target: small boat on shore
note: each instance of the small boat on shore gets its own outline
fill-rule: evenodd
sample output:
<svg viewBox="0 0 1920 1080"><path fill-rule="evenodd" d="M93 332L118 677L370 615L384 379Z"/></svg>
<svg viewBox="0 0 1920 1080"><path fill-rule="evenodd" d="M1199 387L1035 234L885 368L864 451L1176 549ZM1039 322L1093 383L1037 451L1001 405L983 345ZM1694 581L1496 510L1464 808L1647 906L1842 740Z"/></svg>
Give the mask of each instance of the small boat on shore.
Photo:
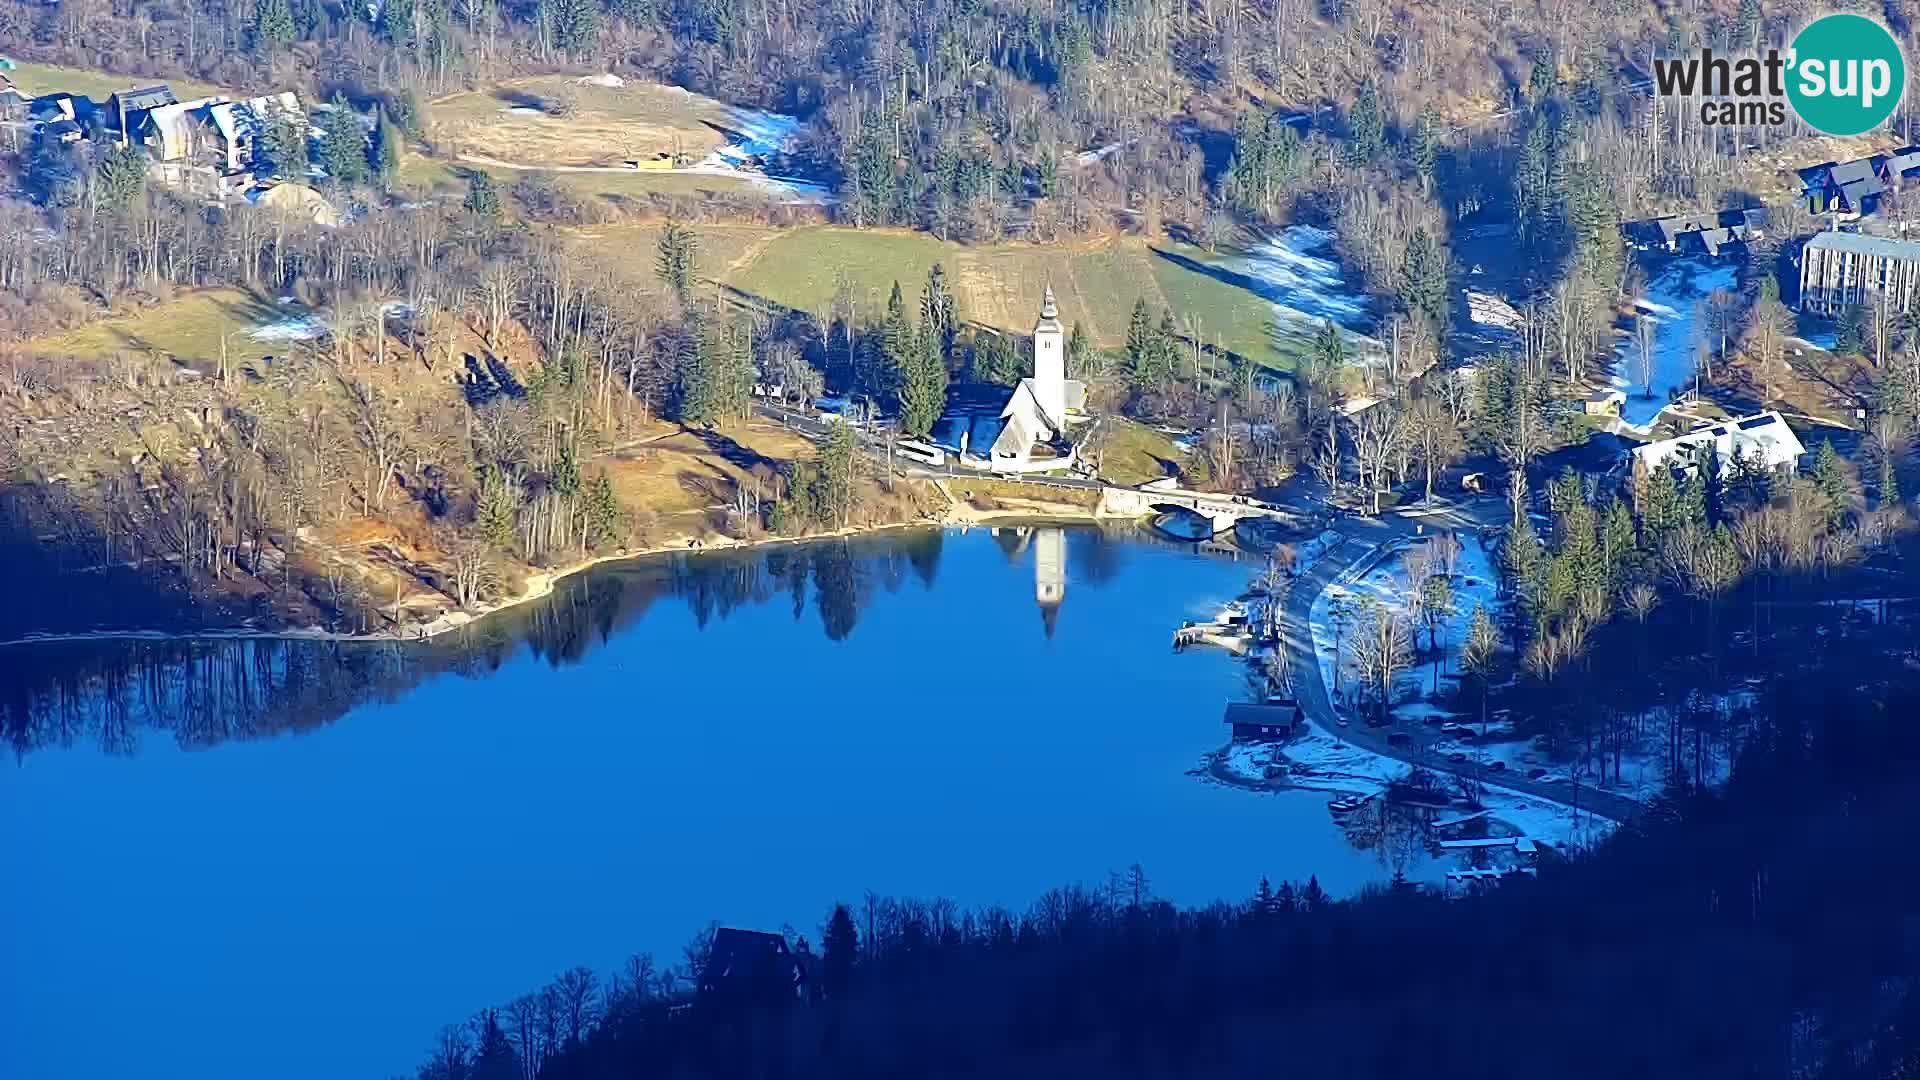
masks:
<svg viewBox="0 0 1920 1080"><path fill-rule="evenodd" d="M1330 812L1336 816L1340 816L1356 812L1373 799L1372 795L1349 794L1336 797L1329 801L1328 806Z"/></svg>

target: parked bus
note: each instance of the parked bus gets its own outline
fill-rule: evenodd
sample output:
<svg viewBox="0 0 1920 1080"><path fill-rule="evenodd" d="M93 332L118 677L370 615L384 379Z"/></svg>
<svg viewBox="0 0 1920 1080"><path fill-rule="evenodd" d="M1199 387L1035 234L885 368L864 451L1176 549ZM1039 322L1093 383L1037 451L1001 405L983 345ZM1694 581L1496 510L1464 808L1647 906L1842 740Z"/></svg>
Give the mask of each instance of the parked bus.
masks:
<svg viewBox="0 0 1920 1080"><path fill-rule="evenodd" d="M947 456L944 450L926 443L915 440L899 440L894 443L895 453L908 459L936 466L946 465Z"/></svg>

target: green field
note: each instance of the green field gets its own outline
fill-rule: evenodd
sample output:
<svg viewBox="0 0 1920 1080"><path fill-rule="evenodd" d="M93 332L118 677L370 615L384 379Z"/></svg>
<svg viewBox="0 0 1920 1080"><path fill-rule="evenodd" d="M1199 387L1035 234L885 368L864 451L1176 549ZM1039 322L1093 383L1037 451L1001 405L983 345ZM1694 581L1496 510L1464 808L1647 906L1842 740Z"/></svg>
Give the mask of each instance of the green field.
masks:
<svg viewBox="0 0 1920 1080"><path fill-rule="evenodd" d="M702 197L725 195L735 199L758 191L751 180L719 175L623 171L548 172L558 186L582 198L605 200L617 208L623 200L639 200L656 193ZM466 177L474 171L486 171L503 190L536 171L485 166L463 161L453 162L425 156L411 150L405 153L395 187L420 195L462 194L466 188Z"/></svg>
<svg viewBox="0 0 1920 1080"><path fill-rule="evenodd" d="M1165 249L1183 258L1175 262L1136 238L1090 244L961 246L918 233L819 226L763 233L760 243L741 246L735 229L725 258L703 258L702 273L752 297L816 314L826 313L843 276L860 312L880 313L894 281L915 298L935 261L944 264L964 320L1003 330L1027 332L1036 318L1043 289L1053 286L1063 322L1082 324L1098 346L1122 345L1134 303L1144 298L1157 316L1162 307L1198 320L1203 338L1270 366L1289 367L1292 350L1272 339L1272 305L1247 289L1204 271L1221 261L1193 249L1165 244ZM651 273L653 245L651 233L622 233L619 243L604 249L643 274ZM717 230L695 227L703 237Z"/></svg>
<svg viewBox="0 0 1920 1080"><path fill-rule="evenodd" d="M222 93L231 94L232 90L189 79L117 74L96 70L17 61L15 68L8 74L22 91L36 96L61 91L84 95L96 100L102 100L117 91L165 82L172 87L177 97L183 100Z"/></svg>
<svg viewBox="0 0 1920 1080"><path fill-rule="evenodd" d="M30 343L34 351L73 356L104 356L116 353L170 354L185 360L212 361L219 357L223 337L231 359L247 359L284 351L288 346L284 341L263 342L250 337L252 330L288 317L288 313L256 295L238 289L213 289L193 294L125 316L95 321L71 333Z"/></svg>
<svg viewBox="0 0 1920 1080"><path fill-rule="evenodd" d="M1115 416L1102 422L1112 424L1100 462L1101 476L1113 484L1136 485L1177 473L1180 463L1187 457L1166 435L1132 420Z"/></svg>

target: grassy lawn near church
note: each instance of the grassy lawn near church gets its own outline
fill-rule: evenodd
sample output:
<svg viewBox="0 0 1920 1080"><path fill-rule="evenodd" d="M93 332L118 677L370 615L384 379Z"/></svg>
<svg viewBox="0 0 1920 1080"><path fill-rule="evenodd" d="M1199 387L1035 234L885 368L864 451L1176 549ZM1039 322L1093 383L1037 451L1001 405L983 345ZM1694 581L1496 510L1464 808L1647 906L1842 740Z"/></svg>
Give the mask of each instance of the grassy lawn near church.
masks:
<svg viewBox="0 0 1920 1080"><path fill-rule="evenodd" d="M1290 368L1294 350L1272 338L1272 304L1242 287L1203 270L1226 260L1183 245L1155 245L1184 257L1171 261L1139 238L1125 237L1056 245L1018 243L972 246L944 242L924 233L817 226L783 230L745 226L694 225L701 242L700 270L704 277L775 304L819 314L826 312L843 276L849 285L861 319L880 317L895 280L914 306L933 263L944 264L963 320L1005 331L1027 333L1036 319L1042 290L1052 284L1064 324L1081 323L1099 347L1121 346L1134 304L1143 298L1157 317L1163 308L1197 319L1204 339L1276 368ZM578 238L637 278L651 283L657 226L616 226L579 230Z"/></svg>

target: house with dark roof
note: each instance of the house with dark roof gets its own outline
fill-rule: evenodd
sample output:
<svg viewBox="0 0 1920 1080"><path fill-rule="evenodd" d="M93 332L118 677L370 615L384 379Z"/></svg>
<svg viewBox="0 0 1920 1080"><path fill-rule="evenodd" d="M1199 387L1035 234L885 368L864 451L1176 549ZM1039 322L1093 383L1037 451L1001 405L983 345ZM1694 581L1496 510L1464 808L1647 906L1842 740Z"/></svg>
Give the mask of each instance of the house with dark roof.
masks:
<svg viewBox="0 0 1920 1080"><path fill-rule="evenodd" d="M156 108L177 103L178 99L173 90L166 83L116 92L108 97L104 109L107 123L124 144L138 128L148 112Z"/></svg>
<svg viewBox="0 0 1920 1080"><path fill-rule="evenodd" d="M1272 699L1262 704L1242 703L1231 703L1226 706L1225 721L1230 727L1231 737L1236 740L1283 738L1292 734L1304 721L1304 712L1296 702L1286 699Z"/></svg>
<svg viewBox="0 0 1920 1080"><path fill-rule="evenodd" d="M779 934L725 927L716 930L696 986L702 1001L721 1004L777 1004L805 999L808 986L808 966L803 956L795 952Z"/></svg>
<svg viewBox="0 0 1920 1080"><path fill-rule="evenodd" d="M56 92L33 98L28 105L28 119L38 124L56 123L63 120L73 121L83 126L93 118L96 107L91 98L64 92Z"/></svg>
<svg viewBox="0 0 1920 1080"><path fill-rule="evenodd" d="M1726 246L1747 242L1764 234L1767 212L1764 207L1752 207L1713 213L1682 214L1622 225L1623 236L1631 243L1643 248L1659 246L1670 252L1703 252L1716 257Z"/></svg>
<svg viewBox="0 0 1920 1080"><path fill-rule="evenodd" d="M1873 158L1862 158L1827 167L1816 188L1811 191L1811 207L1817 212L1836 210L1847 213L1866 214L1876 208L1879 199L1887 190L1887 185Z"/></svg>

